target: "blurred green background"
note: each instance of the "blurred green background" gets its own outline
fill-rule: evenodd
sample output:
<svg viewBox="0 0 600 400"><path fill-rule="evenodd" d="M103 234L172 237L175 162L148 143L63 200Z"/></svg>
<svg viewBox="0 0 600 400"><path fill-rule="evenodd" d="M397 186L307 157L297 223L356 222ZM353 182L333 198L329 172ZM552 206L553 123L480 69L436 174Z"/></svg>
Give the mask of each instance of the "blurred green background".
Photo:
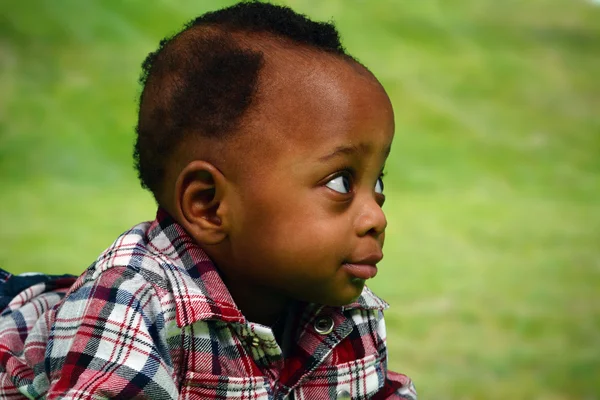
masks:
<svg viewBox="0 0 600 400"><path fill-rule="evenodd" d="M385 261L371 287L393 305L387 314L391 367L412 376L423 399L600 399L600 7L583 1L569 0L376 0L291 0L282 2L317 19L336 21L348 50L372 69L388 90L397 111L397 134L386 181L388 228ZM0 266L13 272L36 271L79 274L116 236L137 222L154 218L155 207L150 195L139 188L131 159L141 62L160 40L200 13L234 3L230 1L150 1L0 0Z"/></svg>

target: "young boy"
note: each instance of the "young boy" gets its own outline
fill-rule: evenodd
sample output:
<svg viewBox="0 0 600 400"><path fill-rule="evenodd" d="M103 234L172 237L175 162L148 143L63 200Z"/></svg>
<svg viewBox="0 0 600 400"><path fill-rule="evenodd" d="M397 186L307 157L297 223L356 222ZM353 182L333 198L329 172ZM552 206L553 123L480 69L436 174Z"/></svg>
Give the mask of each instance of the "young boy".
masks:
<svg viewBox="0 0 600 400"><path fill-rule="evenodd" d="M139 224L118 238L68 290L67 295L41 298L39 288L12 301L0 321L0 393L52 398L251 399L416 398L414 389L408 377L388 371L383 301L365 287L365 280L375 277L381 259L386 219L381 208L384 201L382 172L394 135L394 115L387 94L369 70L346 53L332 24L313 22L287 8L256 2L247 2L198 17L144 61L135 157L142 185L151 191L160 207L155 221Z"/></svg>

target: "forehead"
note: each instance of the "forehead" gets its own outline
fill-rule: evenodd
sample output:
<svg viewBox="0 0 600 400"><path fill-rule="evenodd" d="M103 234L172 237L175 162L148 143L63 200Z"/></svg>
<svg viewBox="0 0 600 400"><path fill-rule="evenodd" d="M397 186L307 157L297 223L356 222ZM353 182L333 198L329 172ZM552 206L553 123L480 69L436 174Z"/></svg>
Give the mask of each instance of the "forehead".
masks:
<svg viewBox="0 0 600 400"><path fill-rule="evenodd" d="M353 148L367 153L371 151L388 152L393 137L394 127L393 111L388 97L381 85L365 68L353 61L309 50L281 49L265 53L265 65L262 72L257 102L246 125L249 135L242 135L247 139L243 145L263 165L279 156L288 158L297 155L301 157L319 158L327 155L337 148Z"/></svg>

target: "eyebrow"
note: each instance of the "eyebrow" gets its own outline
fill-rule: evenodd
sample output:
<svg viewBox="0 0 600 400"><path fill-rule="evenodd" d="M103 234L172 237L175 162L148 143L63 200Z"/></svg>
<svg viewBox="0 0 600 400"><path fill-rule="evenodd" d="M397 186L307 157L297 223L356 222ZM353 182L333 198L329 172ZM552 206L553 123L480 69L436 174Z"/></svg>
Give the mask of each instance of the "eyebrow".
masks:
<svg viewBox="0 0 600 400"><path fill-rule="evenodd" d="M319 158L319 162L326 162L333 158L339 157L345 155L352 156L350 155L357 154L363 152L368 152L368 146L364 145L359 146L353 145L342 145L337 147L330 153ZM390 153L391 149L391 145L385 148L383 154L386 159Z"/></svg>

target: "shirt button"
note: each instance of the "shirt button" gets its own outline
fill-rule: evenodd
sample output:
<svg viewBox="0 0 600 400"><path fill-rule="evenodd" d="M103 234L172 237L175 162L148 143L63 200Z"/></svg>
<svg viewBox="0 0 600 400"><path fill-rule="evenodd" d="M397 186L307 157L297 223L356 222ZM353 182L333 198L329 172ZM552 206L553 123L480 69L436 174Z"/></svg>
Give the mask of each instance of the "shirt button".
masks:
<svg viewBox="0 0 600 400"><path fill-rule="evenodd" d="M326 335L332 332L334 326L334 322L332 318L329 316L321 316L316 319L314 323L314 328L316 332L322 335Z"/></svg>
<svg viewBox="0 0 600 400"><path fill-rule="evenodd" d="M342 400L351 400L351 396L349 392L346 390L339 390L337 393L337 394L336 398Z"/></svg>
<svg viewBox="0 0 600 400"><path fill-rule="evenodd" d="M246 343L253 347L257 347L260 346L260 339L255 336L250 336L246 337Z"/></svg>

